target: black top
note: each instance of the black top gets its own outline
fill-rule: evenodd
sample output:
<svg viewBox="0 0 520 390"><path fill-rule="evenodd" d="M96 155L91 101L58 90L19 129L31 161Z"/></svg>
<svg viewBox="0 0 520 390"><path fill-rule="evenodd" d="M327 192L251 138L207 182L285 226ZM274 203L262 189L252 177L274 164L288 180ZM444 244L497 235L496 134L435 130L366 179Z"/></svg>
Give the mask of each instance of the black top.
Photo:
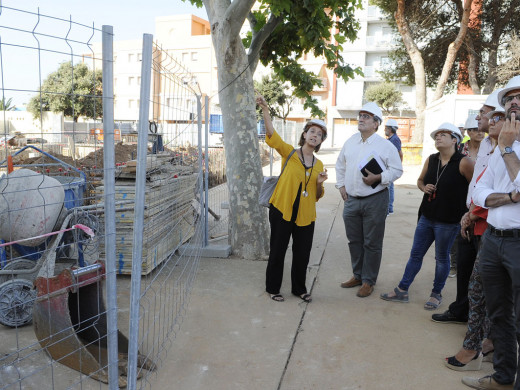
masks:
<svg viewBox="0 0 520 390"><path fill-rule="evenodd" d="M467 211L466 204L466 200L469 183L459 170L460 162L464 157L461 153L456 152L445 166L439 165L440 157L440 153L433 154L429 156L428 167L424 180L424 184L432 184L436 185L436 190L434 195L426 194L425 192L419 211L419 215L423 215L427 218L434 221L446 223L459 223L463 214Z"/></svg>

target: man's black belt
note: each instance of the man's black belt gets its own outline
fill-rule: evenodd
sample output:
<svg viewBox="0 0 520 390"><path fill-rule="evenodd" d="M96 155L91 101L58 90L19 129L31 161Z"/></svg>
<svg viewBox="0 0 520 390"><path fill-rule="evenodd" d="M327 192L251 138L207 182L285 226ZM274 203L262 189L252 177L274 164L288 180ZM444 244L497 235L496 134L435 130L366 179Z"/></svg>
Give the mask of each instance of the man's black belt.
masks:
<svg viewBox="0 0 520 390"><path fill-rule="evenodd" d="M492 235L499 237L511 237L520 238L520 229L498 229L494 227L491 225L489 225L489 230Z"/></svg>
<svg viewBox="0 0 520 390"><path fill-rule="evenodd" d="M355 196L348 194L349 197L356 199L363 199L368 198L381 193L381 192L386 191L389 189L385 188L384 189L369 195L365 196Z"/></svg>

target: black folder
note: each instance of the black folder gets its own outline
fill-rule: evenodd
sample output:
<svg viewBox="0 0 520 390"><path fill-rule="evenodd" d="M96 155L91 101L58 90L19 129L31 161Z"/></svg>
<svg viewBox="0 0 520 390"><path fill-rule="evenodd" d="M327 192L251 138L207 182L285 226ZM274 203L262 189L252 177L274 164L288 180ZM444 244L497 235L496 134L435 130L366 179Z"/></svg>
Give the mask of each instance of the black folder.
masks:
<svg viewBox="0 0 520 390"><path fill-rule="evenodd" d="M360 170L364 177L368 176L368 172L367 174L365 170L366 169L374 174L379 174L383 172L383 170L375 158L373 158L368 161L368 163ZM373 183L370 187L375 188L379 185L380 181Z"/></svg>

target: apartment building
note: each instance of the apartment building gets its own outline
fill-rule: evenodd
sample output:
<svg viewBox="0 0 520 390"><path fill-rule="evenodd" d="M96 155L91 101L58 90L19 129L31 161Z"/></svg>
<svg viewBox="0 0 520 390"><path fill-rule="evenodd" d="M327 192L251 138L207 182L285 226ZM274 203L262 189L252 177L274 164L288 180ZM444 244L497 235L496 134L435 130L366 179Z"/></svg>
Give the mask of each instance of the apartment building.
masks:
<svg viewBox="0 0 520 390"><path fill-rule="evenodd" d="M343 58L354 67L362 67L364 74L346 82L337 78L333 71L327 68L323 59L307 55L301 60L304 67L322 79L322 86L315 89L312 94L326 115L326 120L330 129L330 136L327 140L327 146L339 146L352 134L357 130L357 114L364 102L364 92L369 86L382 81L378 73L389 61L388 52L392 47L394 40L392 29L378 8L368 4L368 0L363 0L363 9L357 10L357 17L360 22L357 41L344 44ZM218 86L216 62L210 32L209 22L194 15L157 16L154 39L162 51L181 62L194 76L192 82L197 82L202 93L211 97L210 112L218 114ZM114 41L115 113L115 121L136 121L138 117L140 78L140 54L142 47L142 41ZM414 117L415 91L411 87L400 85L399 89L403 92L405 103L399 112L392 113L392 117ZM288 120L304 123L310 116L310 112L303 109L303 101L297 101L293 108ZM269 74L270 70L259 66L255 75L258 79L264 74Z"/></svg>

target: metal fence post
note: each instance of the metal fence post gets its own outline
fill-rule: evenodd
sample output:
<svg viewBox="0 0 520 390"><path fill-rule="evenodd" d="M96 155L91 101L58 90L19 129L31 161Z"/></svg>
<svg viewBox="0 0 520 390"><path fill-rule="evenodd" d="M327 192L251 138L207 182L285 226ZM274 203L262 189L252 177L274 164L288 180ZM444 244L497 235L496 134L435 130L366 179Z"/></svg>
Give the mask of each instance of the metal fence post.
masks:
<svg viewBox="0 0 520 390"><path fill-rule="evenodd" d="M103 110L104 132L104 186L105 220L105 240L107 296L108 358L109 389L119 389L118 354L117 298L116 273L116 246L115 205L115 177L114 172L115 166L114 131L113 70L113 27L105 25L102 28L102 57L103 67L102 71L103 83ZM108 173L109 169L113 172Z"/></svg>
<svg viewBox="0 0 520 390"><path fill-rule="evenodd" d="M209 104L209 100L208 96L205 96L204 107L205 105L205 157L205 188L205 205L204 209L205 215L205 222L204 241L203 245L204 247L208 246L209 238L209 214L208 216L209 208L209 194L208 190L209 182L209 153L208 144L209 140L208 138L209 126L208 128L209 118L208 110ZM197 114L201 115L201 111Z"/></svg>
<svg viewBox="0 0 520 390"><path fill-rule="evenodd" d="M201 215L203 227L202 247L205 247L207 244L207 235L206 235L208 227L207 226L208 222L206 216L206 209L207 205L204 201L204 187L202 159L203 159L202 146L202 115L201 100L201 96L197 95L196 97L197 101L197 108L198 118L197 122L198 136L199 172L200 172L199 179L199 196L201 208ZM207 156L204 157L207 159Z"/></svg>
<svg viewBox="0 0 520 390"><path fill-rule="evenodd" d="M141 79L140 102L137 157L137 163L136 172L133 240L131 286L130 297L129 342L128 367L128 381L127 388L131 390L136 388L138 344L139 328L139 313L141 281L143 242L145 197L147 154L149 110L151 83L152 57L153 45L153 36L150 34L143 34L143 42L141 70Z"/></svg>

